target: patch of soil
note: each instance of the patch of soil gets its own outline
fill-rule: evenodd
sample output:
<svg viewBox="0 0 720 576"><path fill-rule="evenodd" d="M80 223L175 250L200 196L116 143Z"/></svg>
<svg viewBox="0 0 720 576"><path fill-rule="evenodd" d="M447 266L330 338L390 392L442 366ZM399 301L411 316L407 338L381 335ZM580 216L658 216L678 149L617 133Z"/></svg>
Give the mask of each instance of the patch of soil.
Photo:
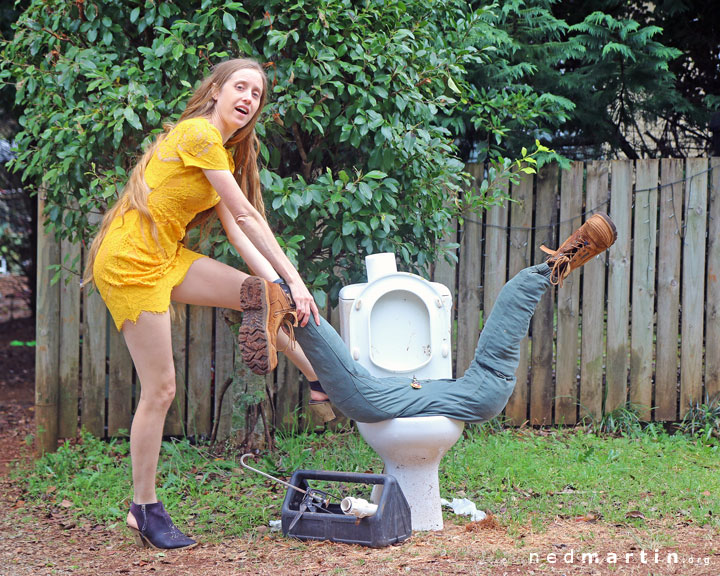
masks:
<svg viewBox="0 0 720 576"><path fill-rule="evenodd" d="M630 575L717 576L720 565L720 552L717 548L717 533L696 526L663 524L636 528L560 519L537 531L530 526L521 534L511 535L499 523L465 524L453 518L447 520L443 531L435 533L416 533L405 543L378 549L325 542L298 542L262 528L247 538L229 538L219 543L202 543L192 550L164 552L137 548L123 526L106 527L73 520L65 510L52 509L45 512L26 508L18 489L6 481L0 484L0 504L6 512L0 519L0 571L4 576L97 575L166 575L223 576L246 574L275 576L335 574L352 575L398 575L478 574L521 576L538 574L589 575Z"/></svg>
<svg viewBox="0 0 720 576"><path fill-rule="evenodd" d="M509 534L500 517L469 524L456 516L447 517L443 532L415 534L405 543L379 549L323 542L301 542L286 538L261 526L245 538L228 538L220 542L204 543L189 551L164 552L137 548L129 532L122 525L104 526L73 518L70 509L32 507L25 502L20 487L7 475L9 461L33 455L24 438L34 432L34 348L8 346L11 341L33 341L33 320L23 319L0 325L0 576L39 576L62 575L94 576L187 575L200 576L261 575L389 575L408 574L424 576L451 574L523 576L545 574L580 576L642 575L715 576L720 573L720 537L715 530L669 520L662 523L647 522L641 527L608 525L595 518L560 518L538 529L531 524L519 533Z"/></svg>

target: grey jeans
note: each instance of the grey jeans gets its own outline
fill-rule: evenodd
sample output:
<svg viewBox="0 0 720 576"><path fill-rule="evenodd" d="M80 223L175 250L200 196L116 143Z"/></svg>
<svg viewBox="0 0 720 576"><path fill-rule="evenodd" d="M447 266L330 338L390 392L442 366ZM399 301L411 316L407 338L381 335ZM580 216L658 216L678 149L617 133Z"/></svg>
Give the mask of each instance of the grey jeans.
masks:
<svg viewBox="0 0 720 576"><path fill-rule="evenodd" d="M475 422L488 420L499 414L505 406L515 386L515 372L518 366L520 345L528 330L530 320L537 304L549 285L550 270L545 263L522 270L503 287L481 332L473 361L462 377L457 379L420 380L421 388L412 388L410 377L403 376L379 378L372 375L362 366L353 360L345 344L335 330L322 318L319 327L312 319L305 327L294 330L296 337L333 404L349 418L362 422L374 422L400 417L442 415L465 421Z"/></svg>

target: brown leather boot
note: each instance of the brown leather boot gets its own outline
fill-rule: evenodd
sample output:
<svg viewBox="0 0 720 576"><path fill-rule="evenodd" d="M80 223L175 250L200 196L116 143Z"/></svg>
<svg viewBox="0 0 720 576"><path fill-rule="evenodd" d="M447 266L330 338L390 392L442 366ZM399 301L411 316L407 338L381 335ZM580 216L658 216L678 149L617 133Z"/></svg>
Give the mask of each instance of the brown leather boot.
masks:
<svg viewBox="0 0 720 576"><path fill-rule="evenodd" d="M291 327L298 325L295 307L279 284L270 283L256 276L251 276L245 280L241 287L241 297L242 321L238 335L238 342L244 363L255 373L263 375L273 371L277 365L277 334L281 327L290 326L291 341L295 342Z"/></svg>
<svg viewBox="0 0 720 576"><path fill-rule="evenodd" d="M543 245L540 249L550 255L546 262L552 268L551 283L562 286L562 281L575 269L580 267L596 255L608 249L617 239L616 227L607 214L599 212L593 215L579 228L555 251L549 249Z"/></svg>

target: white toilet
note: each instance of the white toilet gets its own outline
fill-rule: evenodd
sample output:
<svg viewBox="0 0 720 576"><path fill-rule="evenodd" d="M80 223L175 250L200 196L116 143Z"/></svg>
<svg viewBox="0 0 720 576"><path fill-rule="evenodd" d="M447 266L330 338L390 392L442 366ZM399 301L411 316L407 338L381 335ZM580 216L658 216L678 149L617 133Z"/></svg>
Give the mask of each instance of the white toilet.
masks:
<svg viewBox="0 0 720 576"><path fill-rule="evenodd" d="M345 286L340 292L340 321L341 335L353 357L377 377L396 376L416 377L420 379L452 378L451 330L452 322L452 297L447 287L412 274L397 272L394 253L369 255L366 259L368 283ZM443 525L438 477L438 467L443 455L460 439L464 426L464 422L441 416L396 418L376 423L357 423L359 432L384 461L386 473L395 476L410 506L413 530L441 530ZM375 502L379 501L379 495L374 495Z"/></svg>

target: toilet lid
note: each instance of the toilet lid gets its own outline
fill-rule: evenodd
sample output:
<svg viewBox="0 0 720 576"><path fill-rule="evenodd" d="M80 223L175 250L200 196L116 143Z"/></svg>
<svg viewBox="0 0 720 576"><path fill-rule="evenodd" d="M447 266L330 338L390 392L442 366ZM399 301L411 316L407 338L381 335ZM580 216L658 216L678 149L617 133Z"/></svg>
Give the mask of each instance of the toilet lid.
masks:
<svg viewBox="0 0 720 576"><path fill-rule="evenodd" d="M444 326L438 326L439 322L446 323L442 295L427 281L416 275L401 272L384 276L366 286L356 299L349 314L349 345L355 359L367 358L366 366L373 372L373 366L390 373L413 373L429 363L432 358L434 341L448 329ZM375 370L376 375L383 375Z"/></svg>

